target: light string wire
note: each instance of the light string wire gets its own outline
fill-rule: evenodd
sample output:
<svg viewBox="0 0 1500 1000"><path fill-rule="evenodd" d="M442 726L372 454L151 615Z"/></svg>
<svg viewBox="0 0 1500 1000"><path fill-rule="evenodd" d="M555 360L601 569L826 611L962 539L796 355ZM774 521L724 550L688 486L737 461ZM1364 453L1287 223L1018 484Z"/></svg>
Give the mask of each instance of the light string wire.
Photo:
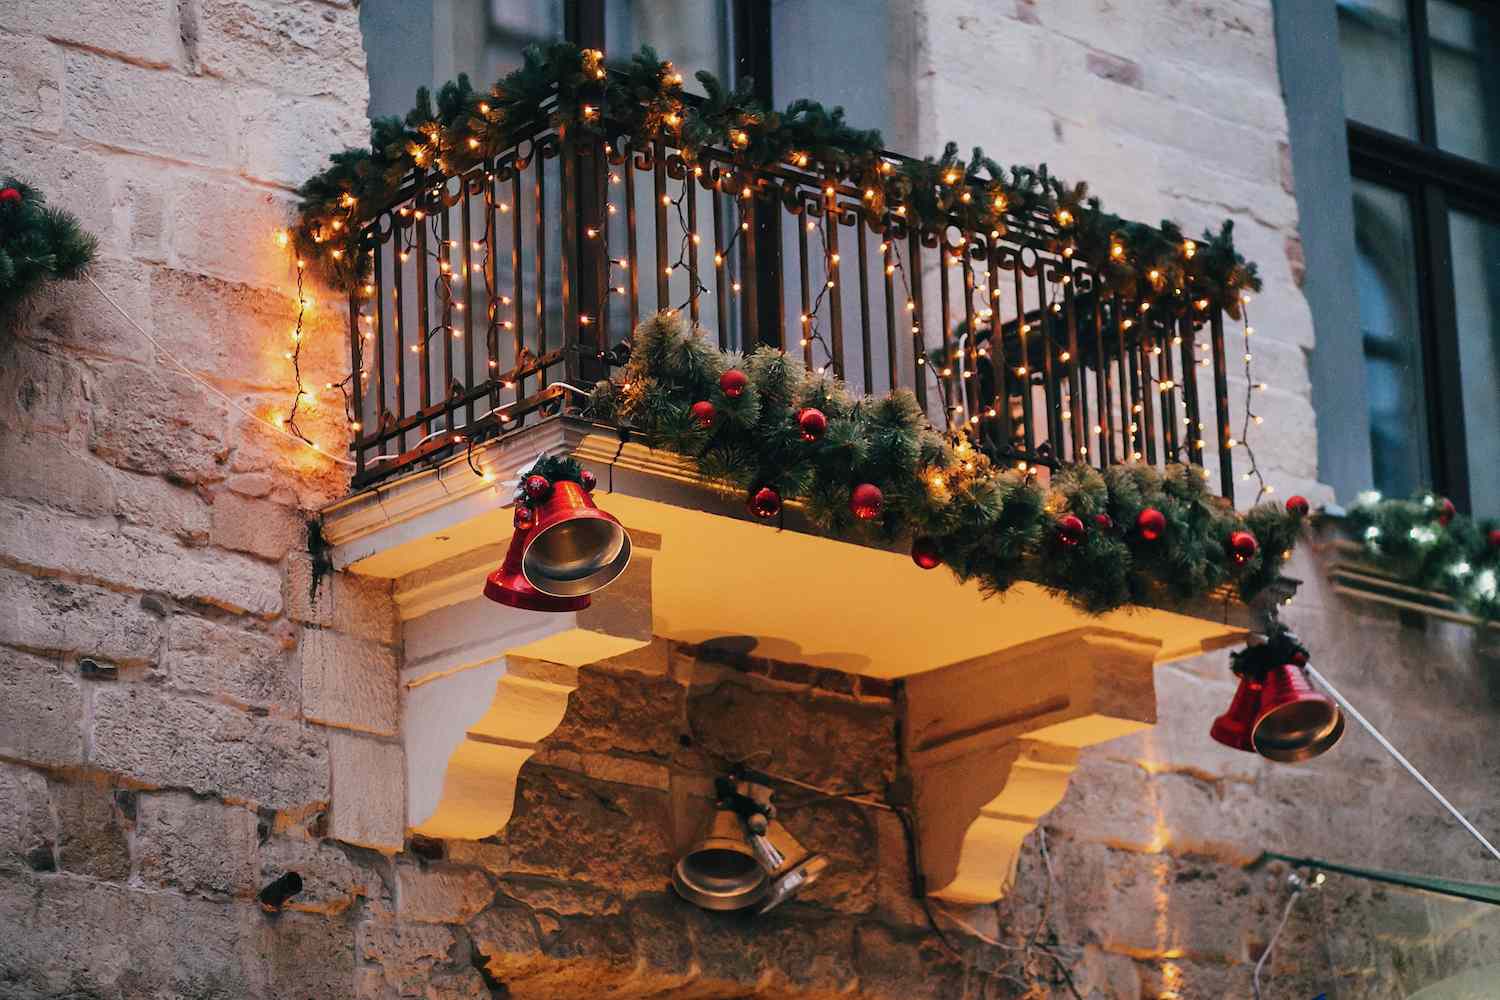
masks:
<svg viewBox="0 0 1500 1000"><path fill-rule="evenodd" d="M273 422L255 413L219 388L195 373L156 338L149 333L111 296L98 283L92 276L87 274L83 277L100 295L137 333L154 347L158 354L167 359L182 375L195 382L218 397L234 410L278 435L309 449L330 460L351 468L355 466L354 462L329 452L313 442L290 432Z"/></svg>

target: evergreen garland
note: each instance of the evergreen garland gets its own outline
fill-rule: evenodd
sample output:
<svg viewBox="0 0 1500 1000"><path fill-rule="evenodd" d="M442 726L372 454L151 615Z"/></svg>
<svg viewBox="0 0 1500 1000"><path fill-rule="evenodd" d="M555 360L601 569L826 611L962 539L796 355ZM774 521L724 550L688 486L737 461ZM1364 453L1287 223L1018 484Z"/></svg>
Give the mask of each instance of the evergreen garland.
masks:
<svg viewBox="0 0 1500 1000"><path fill-rule="evenodd" d="M83 230L76 218L64 210L48 207L39 191L13 177L7 177L0 184L0 309L12 306L48 279L78 279L94 259L97 243L94 237Z"/></svg>
<svg viewBox="0 0 1500 1000"><path fill-rule="evenodd" d="M598 382L590 402L590 414L637 430L648 445L692 457L707 482L739 498L765 487L803 503L814 526L830 537L886 543L922 539L961 580L976 579L986 593L1002 593L1021 579L1037 582L1090 614L1128 605L1201 598L1227 583L1247 602L1275 579L1297 536L1298 518L1272 503L1240 515L1209 493L1199 469L1174 465L1163 474L1145 465L1063 467L1045 488L1026 472L998 468L965 438L949 439L933 430L910 391L853 399L836 378L808 371L800 360L767 346L748 356L722 352L706 338L689 331L679 313L665 311L642 323L635 333L630 363L618 380ZM885 502L876 518L861 521L850 511L851 490L861 482L877 485ZM1259 549L1241 564L1232 556L1227 541L1237 529L1254 533ZM807 441L796 418L806 408L817 408L828 420L822 435ZM1154 542L1136 529L1138 516L1150 507L1163 513L1166 528ZM736 397L725 393L719 379L731 368L743 371L749 382ZM1084 522L1083 536L1069 545L1059 521L1070 513ZM715 416L707 426L692 412L694 403L712 403Z"/></svg>
<svg viewBox="0 0 1500 1000"><path fill-rule="evenodd" d="M360 243L360 226L393 203L406 180L414 178L418 190L433 179L460 174L547 127L612 141L626 136L636 143L659 139L678 147L689 163L708 145L728 151L746 168L783 164L861 189L864 210L877 221L889 213L920 229L933 230L954 223L974 233L1010 234L1032 246L1073 256L1092 267L1110 291L1136 300L1151 300L1178 313L1217 307L1238 318L1242 295L1261 288L1255 265L1237 253L1230 222L1191 241L1177 224L1165 221L1155 228L1107 214L1083 184L1065 184L1043 166L1004 168L976 147L966 161L951 142L938 158L895 160L882 155L882 135L848 125L841 108L828 109L813 100L796 100L780 113L754 98L747 80L731 90L708 72L697 73L705 98L686 97L680 73L648 47L607 71L600 52L559 42L527 48L522 65L482 93L463 74L433 95L423 87L408 115L373 120L370 148L335 153L330 166L301 186L300 217L291 235L297 252L319 278L336 288L349 289L363 277L369 265Z"/></svg>
<svg viewBox="0 0 1500 1000"><path fill-rule="evenodd" d="M1409 500L1387 499L1375 492L1362 494L1347 512L1345 528L1362 546L1365 556L1380 569L1407 585L1442 593L1452 599L1459 608L1484 621L1500 621L1500 520L1477 521L1454 512L1450 501L1427 492Z"/></svg>

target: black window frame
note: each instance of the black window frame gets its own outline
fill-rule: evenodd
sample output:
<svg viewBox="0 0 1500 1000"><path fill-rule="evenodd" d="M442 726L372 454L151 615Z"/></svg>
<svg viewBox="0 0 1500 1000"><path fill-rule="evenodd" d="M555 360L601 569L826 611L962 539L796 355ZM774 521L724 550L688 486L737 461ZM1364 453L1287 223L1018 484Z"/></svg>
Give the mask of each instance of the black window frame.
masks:
<svg viewBox="0 0 1500 1000"><path fill-rule="evenodd" d="M1432 488L1447 497L1462 511L1472 511L1466 427L1460 368L1460 340L1449 226L1449 211L1459 210L1500 226L1500 168L1442 150L1438 145L1435 93L1426 0L1406 0L1411 65L1417 100L1417 137L1413 139L1347 118L1346 125L1351 176L1406 194L1413 213L1418 303ZM1494 18L1500 26L1500 7L1488 0L1448 0Z"/></svg>

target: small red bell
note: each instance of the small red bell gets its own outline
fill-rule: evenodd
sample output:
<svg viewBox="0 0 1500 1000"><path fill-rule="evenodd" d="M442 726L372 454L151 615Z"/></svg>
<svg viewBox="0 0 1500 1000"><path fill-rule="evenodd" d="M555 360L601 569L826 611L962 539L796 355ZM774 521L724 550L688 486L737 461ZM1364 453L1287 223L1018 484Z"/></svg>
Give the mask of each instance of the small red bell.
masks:
<svg viewBox="0 0 1500 1000"><path fill-rule="evenodd" d="M579 610L589 607L591 600L587 595L579 597L556 597L540 592L528 582L522 572L522 558L531 530L517 526L503 564L488 576L484 588L484 596L504 605L524 610L548 612L563 612Z"/></svg>
<svg viewBox="0 0 1500 1000"><path fill-rule="evenodd" d="M1248 677L1241 677L1236 691L1228 710L1214 720L1209 735L1216 741L1230 748L1246 752L1255 752L1251 740L1251 732L1257 717L1260 713L1262 686L1260 682Z"/></svg>
<svg viewBox="0 0 1500 1000"><path fill-rule="evenodd" d="M1314 689L1302 671L1292 664L1285 664L1267 671L1260 700L1260 711L1251 730L1251 742L1255 751L1266 758L1280 762L1299 762L1319 756L1333 747L1343 735L1344 727L1343 713L1334 702Z"/></svg>
<svg viewBox="0 0 1500 1000"><path fill-rule="evenodd" d="M546 499L535 507L536 523L524 542L520 569L528 583L543 594L561 598L583 597L608 585L624 571L631 558L632 545L628 534L616 518L597 508L590 494L578 483L565 480L554 484Z"/></svg>

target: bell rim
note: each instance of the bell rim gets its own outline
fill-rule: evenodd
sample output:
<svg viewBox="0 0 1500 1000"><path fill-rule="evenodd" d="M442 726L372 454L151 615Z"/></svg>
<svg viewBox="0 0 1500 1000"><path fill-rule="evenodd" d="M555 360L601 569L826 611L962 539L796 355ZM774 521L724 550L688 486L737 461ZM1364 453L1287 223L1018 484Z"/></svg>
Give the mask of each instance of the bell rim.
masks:
<svg viewBox="0 0 1500 1000"><path fill-rule="evenodd" d="M722 837L708 837L695 843L673 866L672 875L673 889L684 899L703 909L726 912L749 908L759 903L768 892L772 881L759 864L750 848L744 842ZM751 860L751 870L759 876L753 885L731 891L719 891L704 886L685 876L684 867L694 855L707 850L721 850L741 855Z"/></svg>
<svg viewBox="0 0 1500 1000"><path fill-rule="evenodd" d="M1346 721L1343 711L1335 705L1334 710L1334 719L1327 729L1311 740L1294 747L1279 747L1269 744L1263 746L1255 737L1260 728L1259 724L1252 730L1251 739L1254 751L1263 757L1277 763L1301 763L1318 757L1328 752L1341 741L1345 732Z"/></svg>
<svg viewBox="0 0 1500 1000"><path fill-rule="evenodd" d="M534 527L526 541L521 556L521 574L532 588L550 597L561 598L584 597L606 587L624 573L633 557L633 545L629 533L619 521L607 512L595 509L577 514L568 520L580 518L600 520L613 526L620 533L621 545L614 558L586 576L571 580L554 582L546 579L534 579L530 571L533 567L531 553L538 540L563 523L565 519Z"/></svg>

